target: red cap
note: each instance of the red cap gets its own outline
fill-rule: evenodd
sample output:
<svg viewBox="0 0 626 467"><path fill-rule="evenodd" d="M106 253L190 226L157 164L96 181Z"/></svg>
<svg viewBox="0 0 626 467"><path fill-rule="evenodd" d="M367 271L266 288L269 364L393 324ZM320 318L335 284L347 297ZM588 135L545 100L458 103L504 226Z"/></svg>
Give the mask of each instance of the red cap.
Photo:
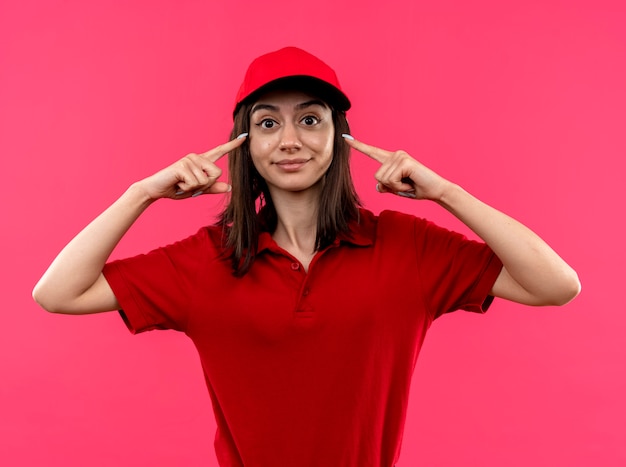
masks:
<svg viewBox="0 0 626 467"><path fill-rule="evenodd" d="M241 86L237 95L234 113L236 113L243 102L252 100L258 97L263 93L275 89L296 89L316 95L325 100L337 110L346 111L352 106L349 100L342 90L335 72L324 62L304 50L294 47L288 47L263 55L255 59L249 66Z"/></svg>

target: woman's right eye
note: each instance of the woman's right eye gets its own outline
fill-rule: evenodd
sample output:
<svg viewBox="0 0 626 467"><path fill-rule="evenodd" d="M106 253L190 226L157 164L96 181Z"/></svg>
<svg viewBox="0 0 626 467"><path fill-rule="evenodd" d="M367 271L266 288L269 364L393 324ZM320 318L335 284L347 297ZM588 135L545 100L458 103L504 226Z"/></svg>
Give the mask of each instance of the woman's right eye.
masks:
<svg viewBox="0 0 626 467"><path fill-rule="evenodd" d="M265 129L269 129L273 128L276 122L274 120L270 119L263 119L261 122L257 123L257 125Z"/></svg>

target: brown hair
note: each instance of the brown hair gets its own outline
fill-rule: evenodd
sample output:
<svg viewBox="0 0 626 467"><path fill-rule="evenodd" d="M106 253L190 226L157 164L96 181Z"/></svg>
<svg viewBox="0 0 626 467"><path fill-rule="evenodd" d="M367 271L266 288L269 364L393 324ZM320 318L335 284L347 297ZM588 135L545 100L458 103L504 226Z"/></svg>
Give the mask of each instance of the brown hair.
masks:
<svg viewBox="0 0 626 467"><path fill-rule="evenodd" d="M220 215L218 224L224 228L226 250L232 262L233 274L239 277L244 275L250 268L257 252L259 234L263 231L273 232L277 224L277 215L266 183L253 165L248 142L244 143L229 154L228 162L229 176L232 187L230 201ZM337 111L331 107L334 131L333 159L324 177L325 181L320 196L318 213L315 249L319 251L333 243L338 233L348 233L348 225L350 221L358 219L358 209L361 205L353 185L349 164L350 148L341 135L350 131L345 112ZM242 133L248 133L250 126L250 114L254 103L243 103L235 115L231 139Z"/></svg>

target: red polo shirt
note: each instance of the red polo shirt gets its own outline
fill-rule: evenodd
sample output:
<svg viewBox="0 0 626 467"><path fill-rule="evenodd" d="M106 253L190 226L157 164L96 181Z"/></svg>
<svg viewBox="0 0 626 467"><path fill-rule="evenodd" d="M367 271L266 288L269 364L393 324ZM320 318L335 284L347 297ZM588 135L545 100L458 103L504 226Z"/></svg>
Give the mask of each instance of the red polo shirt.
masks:
<svg viewBox="0 0 626 467"><path fill-rule="evenodd" d="M108 264L103 271L123 310L122 314L131 332L170 328L187 333L198 350L217 422L215 446L220 465L253 467L392 466L398 459L413 368L428 327L438 315L458 309L481 312L488 302L488 294L502 266L488 247L409 215L386 211L378 217L362 209L359 223L351 224L351 232L315 256L307 273L296 259L278 246L267 232L259 238L259 253L249 273L238 279L231 274L231 262L221 256L222 233L219 227L205 227L189 238L147 254Z"/></svg>

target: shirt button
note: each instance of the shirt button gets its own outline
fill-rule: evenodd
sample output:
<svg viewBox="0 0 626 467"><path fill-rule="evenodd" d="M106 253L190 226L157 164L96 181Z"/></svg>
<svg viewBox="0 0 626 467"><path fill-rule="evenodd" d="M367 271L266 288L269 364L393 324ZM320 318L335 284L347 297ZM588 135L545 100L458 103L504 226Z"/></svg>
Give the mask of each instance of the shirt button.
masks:
<svg viewBox="0 0 626 467"><path fill-rule="evenodd" d="M303 290L303 296L308 296L310 291L307 287L306 289Z"/></svg>
<svg viewBox="0 0 626 467"><path fill-rule="evenodd" d="M299 270L300 266L299 263L295 262L293 263L291 263L291 269L295 271Z"/></svg>

